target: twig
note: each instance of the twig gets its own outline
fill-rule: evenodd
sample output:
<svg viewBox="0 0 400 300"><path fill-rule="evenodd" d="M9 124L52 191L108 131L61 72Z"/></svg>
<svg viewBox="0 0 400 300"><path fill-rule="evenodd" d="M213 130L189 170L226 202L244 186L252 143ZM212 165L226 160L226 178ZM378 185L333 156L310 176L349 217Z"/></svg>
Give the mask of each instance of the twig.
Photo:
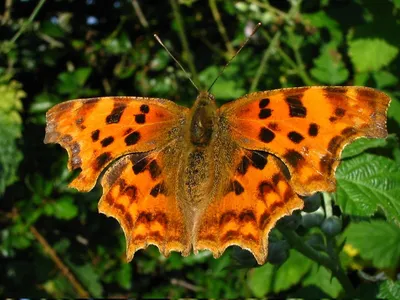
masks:
<svg viewBox="0 0 400 300"><path fill-rule="evenodd" d="M136 14L141 24L144 28L148 28L149 26L149 25L145 17L137 0L132 0L132 4Z"/></svg>
<svg viewBox="0 0 400 300"><path fill-rule="evenodd" d="M67 266L65 265L54 250L48 243L45 239L37 230L34 226L30 226L30 230L35 237L42 246L44 250L44 252L48 254L52 260L56 265L61 272L67 279L75 289L80 297L85 298L89 298L90 296L89 294L74 276Z"/></svg>
<svg viewBox="0 0 400 300"><path fill-rule="evenodd" d="M338 280L342 286L346 293L346 297L351 297L355 295L355 290L351 282L346 274L341 267L339 263L335 263L330 257L315 250L310 246L304 243L300 236L298 236L293 230L280 229L281 232L287 240L292 246L295 249L305 256L316 262L321 265L329 269L332 273Z"/></svg>
<svg viewBox="0 0 400 300"><path fill-rule="evenodd" d="M275 48L276 45L279 40L281 35L281 31L278 31L274 36L271 41L263 56L255 76L253 80L250 88L250 92L252 92L256 90L257 86L262 75L269 58Z"/></svg>
<svg viewBox="0 0 400 300"><path fill-rule="evenodd" d="M235 51L233 47L228 38L226 30L222 22L220 12L219 14L218 8L216 2L216 0L209 0L209 5L211 10L218 29L224 41L228 54L229 57L233 55Z"/></svg>
<svg viewBox="0 0 400 300"><path fill-rule="evenodd" d="M1 24L6 24L10 18L11 14L12 0L6 0L5 5L4 13L2 17Z"/></svg>
<svg viewBox="0 0 400 300"><path fill-rule="evenodd" d="M193 57L189 47L189 44L186 35L183 22L182 17L179 10L178 3L174 0L170 0L170 3L172 7L175 20L176 20L177 28L178 32L181 42L185 55L186 60L188 64L190 72L192 73L192 77L197 86L199 86L199 83L197 71L195 66Z"/></svg>
<svg viewBox="0 0 400 300"><path fill-rule="evenodd" d="M40 0L40 2L38 3L30 16L27 21L25 21L18 31L13 37L10 41L11 44L14 44L19 37L26 29L30 23L32 23L39 11L43 5L46 1L47 0Z"/></svg>
<svg viewBox="0 0 400 300"><path fill-rule="evenodd" d="M171 279L171 284L173 285L180 286L187 289L195 292L199 291L204 290L202 287L198 287L198 286L192 284L185 281L174 278Z"/></svg>

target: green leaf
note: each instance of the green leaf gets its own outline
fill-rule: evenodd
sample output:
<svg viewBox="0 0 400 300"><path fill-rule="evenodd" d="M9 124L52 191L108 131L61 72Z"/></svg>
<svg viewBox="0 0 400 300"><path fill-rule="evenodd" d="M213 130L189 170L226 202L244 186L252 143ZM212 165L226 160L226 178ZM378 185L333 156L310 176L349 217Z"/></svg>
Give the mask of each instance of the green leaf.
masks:
<svg viewBox="0 0 400 300"><path fill-rule="evenodd" d="M218 80L214 85L211 91L218 100L231 100L239 97L245 94L245 90L238 85L238 81L226 79L232 72L239 72L238 66L234 65L230 65L230 69L225 72ZM207 68L200 73L199 77L201 82L208 84L214 80L218 76L219 72L218 68L214 66Z"/></svg>
<svg viewBox="0 0 400 300"><path fill-rule="evenodd" d="M392 118L397 121L396 122L400 124L400 100L392 95L393 94L388 94L390 95L392 100L389 107L388 112L388 117Z"/></svg>
<svg viewBox="0 0 400 300"><path fill-rule="evenodd" d="M383 210L388 219L400 224L400 201L398 201L400 190L400 166L393 161L387 158L369 154L364 154L342 162L338 169L336 176L337 178L337 201L343 211L347 214L359 216L372 216L379 208Z"/></svg>
<svg viewBox="0 0 400 300"><path fill-rule="evenodd" d="M314 62L315 67L311 69L311 74L314 78L323 83L331 85L335 85L340 84L346 81L349 77L349 73L344 64L341 55L335 47L329 46L322 47L320 56L315 59Z"/></svg>
<svg viewBox="0 0 400 300"><path fill-rule="evenodd" d="M47 215L53 216L59 219L69 220L70 219L74 218L78 214L78 210L74 203L72 198L68 196L64 196L57 200L47 203L44 207L44 213Z"/></svg>
<svg viewBox="0 0 400 300"><path fill-rule="evenodd" d="M302 14L302 19L303 17L305 21L307 21L313 26L317 28L327 28L331 36L331 43L334 45L339 45L341 42L343 38L343 34L341 30L340 25L337 21L329 16L325 11L322 10L315 13L309 14Z"/></svg>
<svg viewBox="0 0 400 300"><path fill-rule="evenodd" d="M387 144L387 140L385 139L376 139L360 138L345 147L342 153L341 158L342 159L349 158L360 154L366 150L373 148L381 147L385 147Z"/></svg>
<svg viewBox="0 0 400 300"><path fill-rule="evenodd" d="M271 285L271 281L274 273L275 266L267 263L261 267L257 268L251 270L249 274L247 283L249 288L256 297L263 297L269 293L272 289Z"/></svg>
<svg viewBox="0 0 400 300"><path fill-rule="evenodd" d="M79 68L72 72L64 72L59 74L59 81L58 89L61 94L65 94L74 93L78 90L82 88L86 82L92 71L92 69L90 68Z"/></svg>
<svg viewBox="0 0 400 300"><path fill-rule="evenodd" d="M90 295L93 297L101 297L103 293L103 288L100 282L100 277L98 273L96 273L96 272L92 265L88 264L87 264L80 266L76 265L72 263L69 263L69 264L76 275L84 287L88 290Z"/></svg>
<svg viewBox="0 0 400 300"><path fill-rule="evenodd" d="M314 262L312 266L312 269L310 273L302 282L304 286L315 286L321 289L324 293L328 294L331 298L337 298L341 291L342 291L342 287L339 282L332 274L330 271Z"/></svg>
<svg viewBox="0 0 400 300"><path fill-rule="evenodd" d="M271 292L278 293L286 290L300 282L303 277L308 273L312 265L312 261L306 258L301 253L291 249L289 258L279 267L274 266L268 263L251 271L248 280L248 285L256 297L262 297Z"/></svg>
<svg viewBox="0 0 400 300"><path fill-rule="evenodd" d="M376 71L390 64L394 60L398 53L398 49L385 41L385 40L377 38L369 38L365 39L356 39L349 42L349 55L354 66L357 72Z"/></svg>
<svg viewBox="0 0 400 300"><path fill-rule="evenodd" d="M122 264L120 268L116 274L116 282L123 288L127 290L128 290L131 288L132 282L132 273L131 264L125 263L123 264Z"/></svg>
<svg viewBox="0 0 400 300"><path fill-rule="evenodd" d="M397 84L398 82L398 78L394 75L391 73L387 71L382 70L373 73L373 78L374 78L378 89L382 89L389 86L393 86Z"/></svg>
<svg viewBox="0 0 400 300"><path fill-rule="evenodd" d="M22 89L22 85L18 82L13 80L5 83L0 83L0 93L1 97L0 106L0 195L3 194L7 186L13 183L17 180L16 174L19 164L22 159L22 155L17 147L16 140L21 137L22 120L19 113L22 109L22 103L21 99L25 97L26 93Z"/></svg>
<svg viewBox="0 0 400 300"><path fill-rule="evenodd" d="M351 223L343 234L346 238L346 243L349 244L354 248L358 250L361 257L367 260L371 260L374 266L378 268L396 268L400 259L400 228L394 224L381 220L373 220L369 222Z"/></svg>
<svg viewBox="0 0 400 300"><path fill-rule="evenodd" d="M396 300L400 299L400 282L399 280L395 281L387 280L381 284L379 290L379 294L376 296L381 299Z"/></svg>

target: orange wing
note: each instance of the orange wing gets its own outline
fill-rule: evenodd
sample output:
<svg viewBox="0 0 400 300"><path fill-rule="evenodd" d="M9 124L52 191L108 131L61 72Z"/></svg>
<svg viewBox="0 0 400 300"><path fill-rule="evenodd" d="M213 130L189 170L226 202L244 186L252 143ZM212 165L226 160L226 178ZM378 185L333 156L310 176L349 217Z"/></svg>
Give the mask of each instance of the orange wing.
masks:
<svg viewBox="0 0 400 300"><path fill-rule="evenodd" d="M58 143L68 150L69 158L68 169L83 169L78 177L69 185L81 191L88 191L92 189L101 171L113 160L128 153L149 151L162 147L178 137L187 112L186 108L181 107L168 100L151 98L127 97L102 97L98 98L83 99L68 101L57 105L48 111L46 116L47 120L45 143Z"/></svg>
<svg viewBox="0 0 400 300"><path fill-rule="evenodd" d="M211 250L215 257L219 257L229 245L237 245L252 252L259 264L265 263L268 247L268 234L278 220L284 216L291 214L294 210L303 208L303 202L294 192L285 176L287 169L277 158L264 152L243 150L238 150L234 164L235 170L227 185L223 188L221 198L217 197L206 209L199 223L199 228L194 246L194 251L205 249Z"/></svg>
<svg viewBox="0 0 400 300"><path fill-rule="evenodd" d="M162 254L166 256L172 251L179 251L185 256L189 254L191 248L183 214L179 207L175 197L176 189L175 185L176 181L176 172L171 171L178 162L180 156L175 153L170 156L177 149L171 146L159 151L154 151L147 153L129 154L120 159L107 170L102 179L103 195L99 203L100 212L117 219L124 231L127 243L127 260L130 261L137 250L145 248L150 244L156 245Z"/></svg>
<svg viewBox="0 0 400 300"><path fill-rule="evenodd" d="M386 114L390 99L386 94L370 88L362 87L301 87L275 90L250 94L221 107L221 112L233 138L240 146L246 149L266 151L274 154L285 163L291 173L291 185L297 194L308 195L318 191L333 191L335 187L335 179L334 174L339 162L341 152L346 144L359 137L382 138L386 137Z"/></svg>

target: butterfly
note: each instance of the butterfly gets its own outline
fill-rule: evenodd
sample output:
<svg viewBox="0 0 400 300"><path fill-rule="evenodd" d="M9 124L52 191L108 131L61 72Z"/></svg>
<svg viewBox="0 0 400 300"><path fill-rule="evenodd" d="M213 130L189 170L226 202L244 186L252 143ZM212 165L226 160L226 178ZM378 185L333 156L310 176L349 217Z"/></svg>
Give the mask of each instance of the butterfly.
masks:
<svg viewBox="0 0 400 300"><path fill-rule="evenodd" d="M82 169L70 186L81 191L90 191L103 171L101 182L103 193L99 203L99 211L116 219L122 227L126 240L127 261L131 260L135 252L153 244L167 257L171 251L180 251L185 257L192 251L209 250L218 258L230 245L237 245L251 252L259 264L266 262L269 233L279 219L303 208L302 196L311 195L318 191L335 191L335 171L340 162L340 155L345 145L360 137L383 138L387 136L386 115L390 99L386 94L368 87L313 86L281 89L251 93L218 108L213 95L204 91L200 92L192 108L187 108L165 99L137 97L103 97L68 101L55 106L47 112L45 143L59 143L69 154L68 169Z"/></svg>

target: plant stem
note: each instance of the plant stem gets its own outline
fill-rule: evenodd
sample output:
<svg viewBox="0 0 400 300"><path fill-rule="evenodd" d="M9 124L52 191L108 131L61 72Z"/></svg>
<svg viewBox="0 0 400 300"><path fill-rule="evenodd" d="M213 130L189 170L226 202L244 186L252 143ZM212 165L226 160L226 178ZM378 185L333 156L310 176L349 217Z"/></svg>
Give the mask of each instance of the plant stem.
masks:
<svg viewBox="0 0 400 300"><path fill-rule="evenodd" d="M268 47L265 51L255 76L253 80L250 88L250 92L252 92L256 90L258 84L262 74L263 74L264 70L269 58L273 51L276 47L276 45L279 40L281 35L281 31L278 31L274 36L270 42L269 46Z"/></svg>
<svg viewBox="0 0 400 300"><path fill-rule="evenodd" d="M148 28L149 26L149 25L145 17L137 0L132 0L132 4L136 14L141 24L144 28Z"/></svg>
<svg viewBox="0 0 400 300"><path fill-rule="evenodd" d="M355 295L355 290L351 282L339 264L333 261L330 257L319 252L315 250L310 246L304 243L301 237L291 230L284 229L280 229L281 232L287 240L292 246L295 249L305 256L330 270L331 270L332 274L336 277L342 286L346 293L346 297L351 297Z"/></svg>
<svg viewBox="0 0 400 300"><path fill-rule="evenodd" d="M23 24L18 31L13 37L10 41L11 44L14 44L19 37L26 29L30 23L32 23L39 11L43 5L46 1L47 0L40 0L40 1L36 6L32 13L26 22L23 23Z"/></svg>
<svg viewBox="0 0 400 300"><path fill-rule="evenodd" d="M45 239L37 230L34 226L30 226L30 230L34 236L42 246L44 250L44 252L48 254L52 260L56 265L61 272L67 279L78 293L79 297L85 298L89 298L90 296L89 294L84 288L78 281L66 265L62 261L58 256L54 249L53 249Z"/></svg>
<svg viewBox="0 0 400 300"><path fill-rule="evenodd" d="M219 14L218 8L216 2L216 0L209 0L209 5L216 23L219 31L224 41L226 48L227 49L229 58L234 55L235 51L233 47L228 38L226 30L222 22L220 12Z"/></svg>
<svg viewBox="0 0 400 300"><path fill-rule="evenodd" d="M178 32L184 52L184 57L185 57L189 67L190 72L192 73L193 79L193 80L198 87L199 83L197 71L195 66L193 57L189 47L189 44L186 35L184 25L181 14L180 13L178 3L174 0L170 0L170 3L172 7L175 20L176 20Z"/></svg>

